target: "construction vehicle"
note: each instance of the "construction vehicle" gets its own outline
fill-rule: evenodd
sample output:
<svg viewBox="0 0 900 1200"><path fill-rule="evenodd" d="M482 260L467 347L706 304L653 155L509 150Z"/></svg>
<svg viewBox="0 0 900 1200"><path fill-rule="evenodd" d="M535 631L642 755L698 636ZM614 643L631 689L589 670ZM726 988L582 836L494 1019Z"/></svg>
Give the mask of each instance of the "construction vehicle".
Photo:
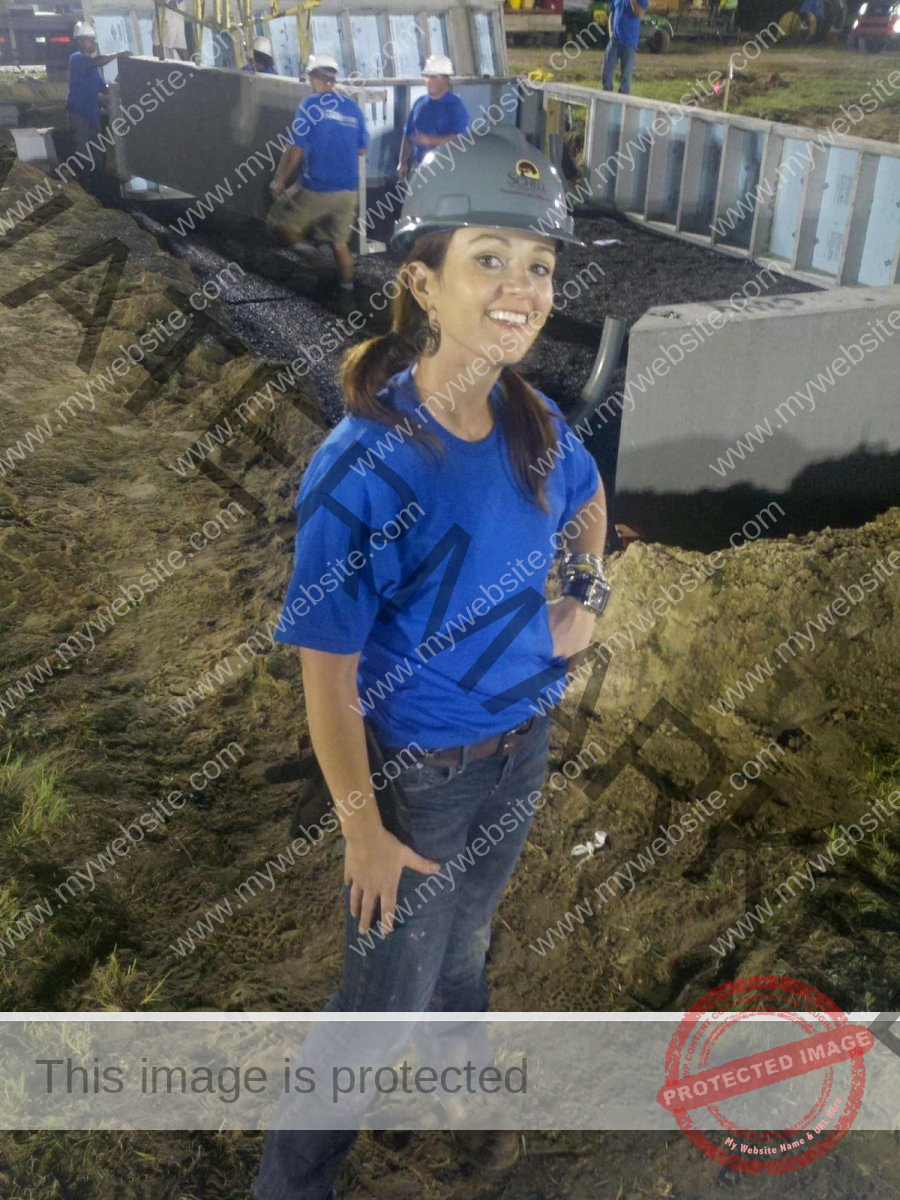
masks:
<svg viewBox="0 0 900 1200"><path fill-rule="evenodd" d="M870 53L875 53L892 44L895 49L900 43L900 8L894 0L866 0L858 9L852 23L848 39L848 43L852 49Z"/></svg>
<svg viewBox="0 0 900 1200"><path fill-rule="evenodd" d="M650 0L648 11L651 17L664 18L669 24L670 37L682 40L727 40L734 35L737 4L728 0L718 3L714 0L690 0L674 6L670 0Z"/></svg>
<svg viewBox="0 0 900 1200"><path fill-rule="evenodd" d="M48 79L61 79L67 76L69 57L75 49L72 34L74 24L81 16L80 5L77 10L62 9L57 11L43 10L35 5L13 5L6 10L5 16L0 16L0 66L17 66L22 68L45 67Z"/></svg>
<svg viewBox="0 0 900 1200"><path fill-rule="evenodd" d="M832 31L840 31L846 22L847 12L846 0L803 0L802 4L783 13L779 19L784 40L813 42L822 40Z"/></svg>
<svg viewBox="0 0 900 1200"><path fill-rule="evenodd" d="M503 9L504 28L507 44L540 44L561 45L565 36L564 6L563 0L506 0Z"/></svg>
<svg viewBox="0 0 900 1200"><path fill-rule="evenodd" d="M608 3L595 0L506 0L503 11L507 43L513 45L520 43L561 45L567 39L575 39L588 49L605 48L609 38L608 28L609 18ZM666 14L649 11L641 21L641 41L646 47L657 53L666 51L672 35L672 29Z"/></svg>
<svg viewBox="0 0 900 1200"><path fill-rule="evenodd" d="M654 53L666 53L674 37L683 40L729 40L735 33L736 0L723 0L722 4L713 0L688 0L679 4L676 0L649 0L648 8L641 20L640 45ZM593 8L593 17L604 30L608 27L608 3Z"/></svg>
<svg viewBox="0 0 900 1200"><path fill-rule="evenodd" d="M581 44L593 49L592 41L596 40L598 46L605 46L607 39L607 5L596 0L505 0L503 11L507 43L511 45L519 43L562 45L568 39L579 39ZM594 38L583 36L594 33Z"/></svg>

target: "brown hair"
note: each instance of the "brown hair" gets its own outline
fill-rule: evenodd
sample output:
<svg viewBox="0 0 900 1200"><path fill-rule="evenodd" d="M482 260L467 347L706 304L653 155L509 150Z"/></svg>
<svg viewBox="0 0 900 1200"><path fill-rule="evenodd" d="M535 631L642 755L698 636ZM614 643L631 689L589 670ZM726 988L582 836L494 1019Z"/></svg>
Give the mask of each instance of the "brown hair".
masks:
<svg viewBox="0 0 900 1200"><path fill-rule="evenodd" d="M442 230L421 235L408 253L395 281L400 290L393 302L391 328L389 333L369 339L347 351L342 362L340 377L347 412L387 425L396 425L397 411L377 395L391 377L423 355L433 354L437 347L437 338L429 326L427 316L409 289L409 263L418 262L435 271L441 271L453 230ZM556 444L556 435L550 413L535 391L515 369L505 366L500 373L501 392L498 413L499 423L509 450L513 472L520 489L544 511L548 509L545 493L546 478L527 468ZM411 433L412 440L438 453L441 444L426 430Z"/></svg>

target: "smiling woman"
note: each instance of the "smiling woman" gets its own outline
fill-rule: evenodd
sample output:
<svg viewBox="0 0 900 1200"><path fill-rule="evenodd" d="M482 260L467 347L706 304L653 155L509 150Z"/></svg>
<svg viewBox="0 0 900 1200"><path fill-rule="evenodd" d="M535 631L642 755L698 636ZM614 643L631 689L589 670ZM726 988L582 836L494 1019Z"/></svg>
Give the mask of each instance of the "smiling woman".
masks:
<svg viewBox="0 0 900 1200"><path fill-rule="evenodd" d="M330 433L310 464L300 488L295 566L284 611L338 558L358 565L316 605L315 621L283 623L282 639L299 645L311 740L331 798L360 793L366 800L351 813L340 813L345 842L345 955L341 986L327 1007L332 1012L486 1011L488 1004L486 962L492 916L523 848L547 767L549 738L546 698L566 675L568 660L589 644L605 583L602 566L606 529L604 492L593 460L579 443L544 473L527 470L565 435L566 425L554 402L530 386L516 370L552 310L555 258L561 246L575 241L561 181L552 165L514 130L484 134L448 171L425 164L416 170L393 243L405 254L397 279L391 331L347 351L341 374L348 416ZM320 1200L327 1197L355 1135L351 1128L331 1132L302 1105L318 1103L313 1096L286 1102L269 1138L255 1191L260 1200ZM501 824L516 804L525 816L451 888L415 906L416 887L469 844L479 828ZM414 743L423 749L399 771L390 795L371 786L362 694L367 697L369 737L383 759ZM346 1051L339 1025L320 1021L303 1044L303 1062L325 1074ZM560 599L548 605L544 592L551 563L543 552L562 528L575 531ZM367 1059L389 1067L405 1042L412 1021L380 1023ZM397 514L414 508L417 516L383 549L372 540ZM511 596L492 584L536 556L540 562ZM487 1066L492 1054L482 1029L472 1052ZM447 635L448 617L468 612L462 636ZM363 956L354 943L377 923L378 937ZM423 642L437 648L403 672ZM386 455L384 429L405 433ZM600 506L602 520L578 521L579 513ZM443 1050L421 1047L420 1064ZM516 1154L517 1136L506 1133L507 1149Z"/></svg>

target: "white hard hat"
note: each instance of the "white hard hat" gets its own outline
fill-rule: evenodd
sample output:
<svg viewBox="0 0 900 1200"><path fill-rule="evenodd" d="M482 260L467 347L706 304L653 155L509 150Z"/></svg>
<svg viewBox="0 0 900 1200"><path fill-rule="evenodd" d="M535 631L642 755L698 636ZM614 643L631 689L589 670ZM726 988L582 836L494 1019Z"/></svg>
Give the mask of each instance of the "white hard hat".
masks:
<svg viewBox="0 0 900 1200"><path fill-rule="evenodd" d="M452 76L454 73L453 65L449 57L439 54L429 56L426 61L423 70L423 76Z"/></svg>
<svg viewBox="0 0 900 1200"><path fill-rule="evenodd" d="M336 76L340 70L338 63L332 56L325 54L313 54L308 59L306 65L306 73L309 74L315 71L326 72L333 72Z"/></svg>
<svg viewBox="0 0 900 1200"><path fill-rule="evenodd" d="M84 38L96 38L96 32L93 26L87 21L78 21L75 26L73 35L75 39Z"/></svg>
<svg viewBox="0 0 900 1200"><path fill-rule="evenodd" d="M274 59L274 54L271 40L263 36L259 36L253 39L252 47L253 51L267 56Z"/></svg>

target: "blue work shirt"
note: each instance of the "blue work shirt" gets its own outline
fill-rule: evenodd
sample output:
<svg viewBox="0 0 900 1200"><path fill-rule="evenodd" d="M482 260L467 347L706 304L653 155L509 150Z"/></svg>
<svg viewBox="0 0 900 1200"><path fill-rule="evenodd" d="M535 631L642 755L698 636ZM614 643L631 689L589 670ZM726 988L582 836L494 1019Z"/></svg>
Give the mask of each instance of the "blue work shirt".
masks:
<svg viewBox="0 0 900 1200"><path fill-rule="evenodd" d="M368 147L368 133L363 112L350 98L333 91L310 94L301 101L291 128L291 142L304 150L302 186L313 191L327 192L357 189L359 177L359 151Z"/></svg>
<svg viewBox="0 0 900 1200"><path fill-rule="evenodd" d="M467 131L470 124L470 117L464 102L453 92L448 91L439 100L426 95L416 100L411 109L404 129L404 136L408 137L416 133L420 133L432 136L456 135ZM413 146L413 163L419 163L429 151L428 147Z"/></svg>
<svg viewBox="0 0 900 1200"><path fill-rule="evenodd" d="M636 49L639 43L640 17L632 11L630 0L614 0L611 6L610 25L613 38L622 45L631 48ZM641 9L647 10L649 0L636 0Z"/></svg>
<svg viewBox="0 0 900 1200"><path fill-rule="evenodd" d="M76 51L69 58L69 88L65 107L99 129L100 113L98 97L106 88L100 69L96 67L89 56L80 51Z"/></svg>
<svg viewBox="0 0 900 1200"><path fill-rule="evenodd" d="M538 393L550 412L559 456L546 473L546 513L518 486L499 421L484 440L469 443L454 436L427 414L407 369L392 378L379 396L397 411L397 428L355 416L345 417L328 435L309 464L299 490L295 564L275 636L278 641L338 654L361 653L358 680L360 701L382 747L401 747L416 741L426 750L469 744L512 728L534 715L540 697L559 698L565 663L554 655L543 589L556 551L551 537L597 491L599 476L593 459L569 429L554 402ZM417 424L435 435L443 453L438 458L412 441ZM500 384L490 394L496 413Z"/></svg>

